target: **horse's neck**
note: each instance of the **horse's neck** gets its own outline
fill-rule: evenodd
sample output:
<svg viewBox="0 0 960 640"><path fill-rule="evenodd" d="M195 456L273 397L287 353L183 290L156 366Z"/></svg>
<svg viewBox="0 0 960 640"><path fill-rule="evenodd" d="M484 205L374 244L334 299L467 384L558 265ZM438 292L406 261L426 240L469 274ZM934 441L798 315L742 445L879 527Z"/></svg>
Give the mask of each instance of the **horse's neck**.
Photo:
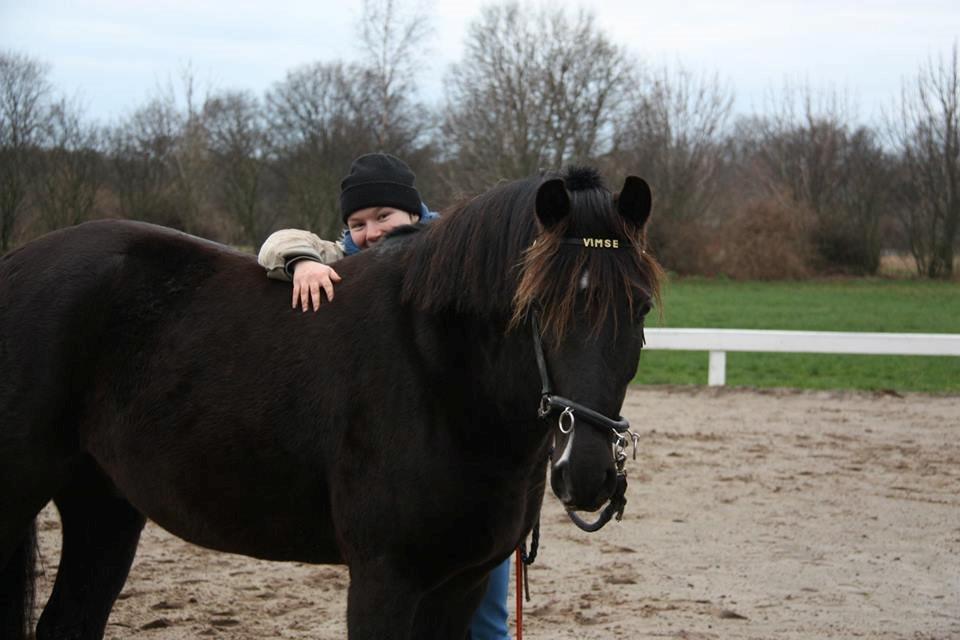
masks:
<svg viewBox="0 0 960 640"><path fill-rule="evenodd" d="M446 322L444 332L448 351L455 359L447 364L457 373L450 381L465 388L464 396L475 406L482 406L491 419L511 421L535 420L539 397L540 385L532 342L521 332L504 333L505 319L459 317L456 322ZM448 377L453 371L447 371L440 374Z"/></svg>
<svg viewBox="0 0 960 640"><path fill-rule="evenodd" d="M405 326L413 329L403 340L412 340L420 361L427 373L428 393L442 395L445 403L458 406L468 415L499 424L525 422L536 423L540 392L540 383L531 334L522 330L506 333L510 312L507 306L498 314L481 316L474 312L428 312L416 308L416 302L401 303ZM403 276L403 261L396 256L388 261L374 261L363 275L376 287L390 286Z"/></svg>

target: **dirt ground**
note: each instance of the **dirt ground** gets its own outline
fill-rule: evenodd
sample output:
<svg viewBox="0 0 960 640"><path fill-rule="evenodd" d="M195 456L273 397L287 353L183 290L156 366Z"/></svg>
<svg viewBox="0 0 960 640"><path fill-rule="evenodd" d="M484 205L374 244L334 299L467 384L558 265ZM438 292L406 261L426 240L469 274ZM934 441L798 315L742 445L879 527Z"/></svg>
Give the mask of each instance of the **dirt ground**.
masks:
<svg viewBox="0 0 960 640"><path fill-rule="evenodd" d="M625 518L592 535L574 528L550 492L545 502L539 558L529 573L531 597L524 610L524 636L530 640L561 638L804 639L816 638L933 639L960 638L960 397L847 393L654 388L630 390L624 412L641 436L639 458L628 463L630 483ZM202 637L237 639L284 638L343 638L347 579L344 568L265 562L203 550L186 544L148 523L131 575L110 619L106 637L175 640ZM55 576L59 541L57 515L48 508L41 518L44 592Z"/></svg>

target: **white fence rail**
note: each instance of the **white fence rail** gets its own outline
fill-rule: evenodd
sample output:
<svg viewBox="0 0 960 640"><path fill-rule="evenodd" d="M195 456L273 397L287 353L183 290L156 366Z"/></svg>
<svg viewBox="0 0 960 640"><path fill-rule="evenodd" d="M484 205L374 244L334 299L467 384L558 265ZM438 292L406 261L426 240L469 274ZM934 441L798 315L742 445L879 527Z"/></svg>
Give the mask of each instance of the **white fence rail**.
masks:
<svg viewBox="0 0 960 640"><path fill-rule="evenodd" d="M663 329L647 328L645 332L647 349L709 351L708 382L709 386L723 386L726 378L726 351L849 354L953 356L960 356L960 334L824 332L722 329Z"/></svg>

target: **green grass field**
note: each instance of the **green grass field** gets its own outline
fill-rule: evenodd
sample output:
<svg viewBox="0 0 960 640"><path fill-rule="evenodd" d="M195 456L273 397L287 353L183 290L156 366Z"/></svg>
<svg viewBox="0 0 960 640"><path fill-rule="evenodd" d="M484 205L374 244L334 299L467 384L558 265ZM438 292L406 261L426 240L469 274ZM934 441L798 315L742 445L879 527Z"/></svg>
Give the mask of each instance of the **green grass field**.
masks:
<svg viewBox="0 0 960 640"><path fill-rule="evenodd" d="M647 327L683 327L871 332L960 333L960 283L901 280L826 280L802 282L737 282L725 280L673 279L664 287L661 319L655 310L647 320ZM873 356L731 352L727 354L727 384L731 386L788 387L815 389L882 389L960 394L960 357ZM660 351L644 351L635 382L645 384L707 384L707 352Z"/></svg>

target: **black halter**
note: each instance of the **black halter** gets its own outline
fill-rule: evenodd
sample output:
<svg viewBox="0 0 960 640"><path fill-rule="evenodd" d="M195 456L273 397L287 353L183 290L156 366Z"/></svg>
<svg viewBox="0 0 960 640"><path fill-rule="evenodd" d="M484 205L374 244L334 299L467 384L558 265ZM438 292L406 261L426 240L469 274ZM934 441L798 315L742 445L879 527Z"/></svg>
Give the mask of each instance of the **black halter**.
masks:
<svg viewBox="0 0 960 640"><path fill-rule="evenodd" d="M628 434L633 440L635 458L638 436L629 430L629 422L620 415L617 420L613 420L589 408L562 396L553 394L547 369L536 311L531 314L532 332L536 358L542 384L540 404L537 415L542 419L559 412L558 427L564 434L572 431L578 418L596 429L613 431L616 450L617 482L614 492L598 520L593 523L588 523L579 518L573 510L567 510L568 516L581 529L590 532L600 530L615 514L618 521L621 520L626 503L625 493L627 484L624 466L626 458L623 448Z"/></svg>

